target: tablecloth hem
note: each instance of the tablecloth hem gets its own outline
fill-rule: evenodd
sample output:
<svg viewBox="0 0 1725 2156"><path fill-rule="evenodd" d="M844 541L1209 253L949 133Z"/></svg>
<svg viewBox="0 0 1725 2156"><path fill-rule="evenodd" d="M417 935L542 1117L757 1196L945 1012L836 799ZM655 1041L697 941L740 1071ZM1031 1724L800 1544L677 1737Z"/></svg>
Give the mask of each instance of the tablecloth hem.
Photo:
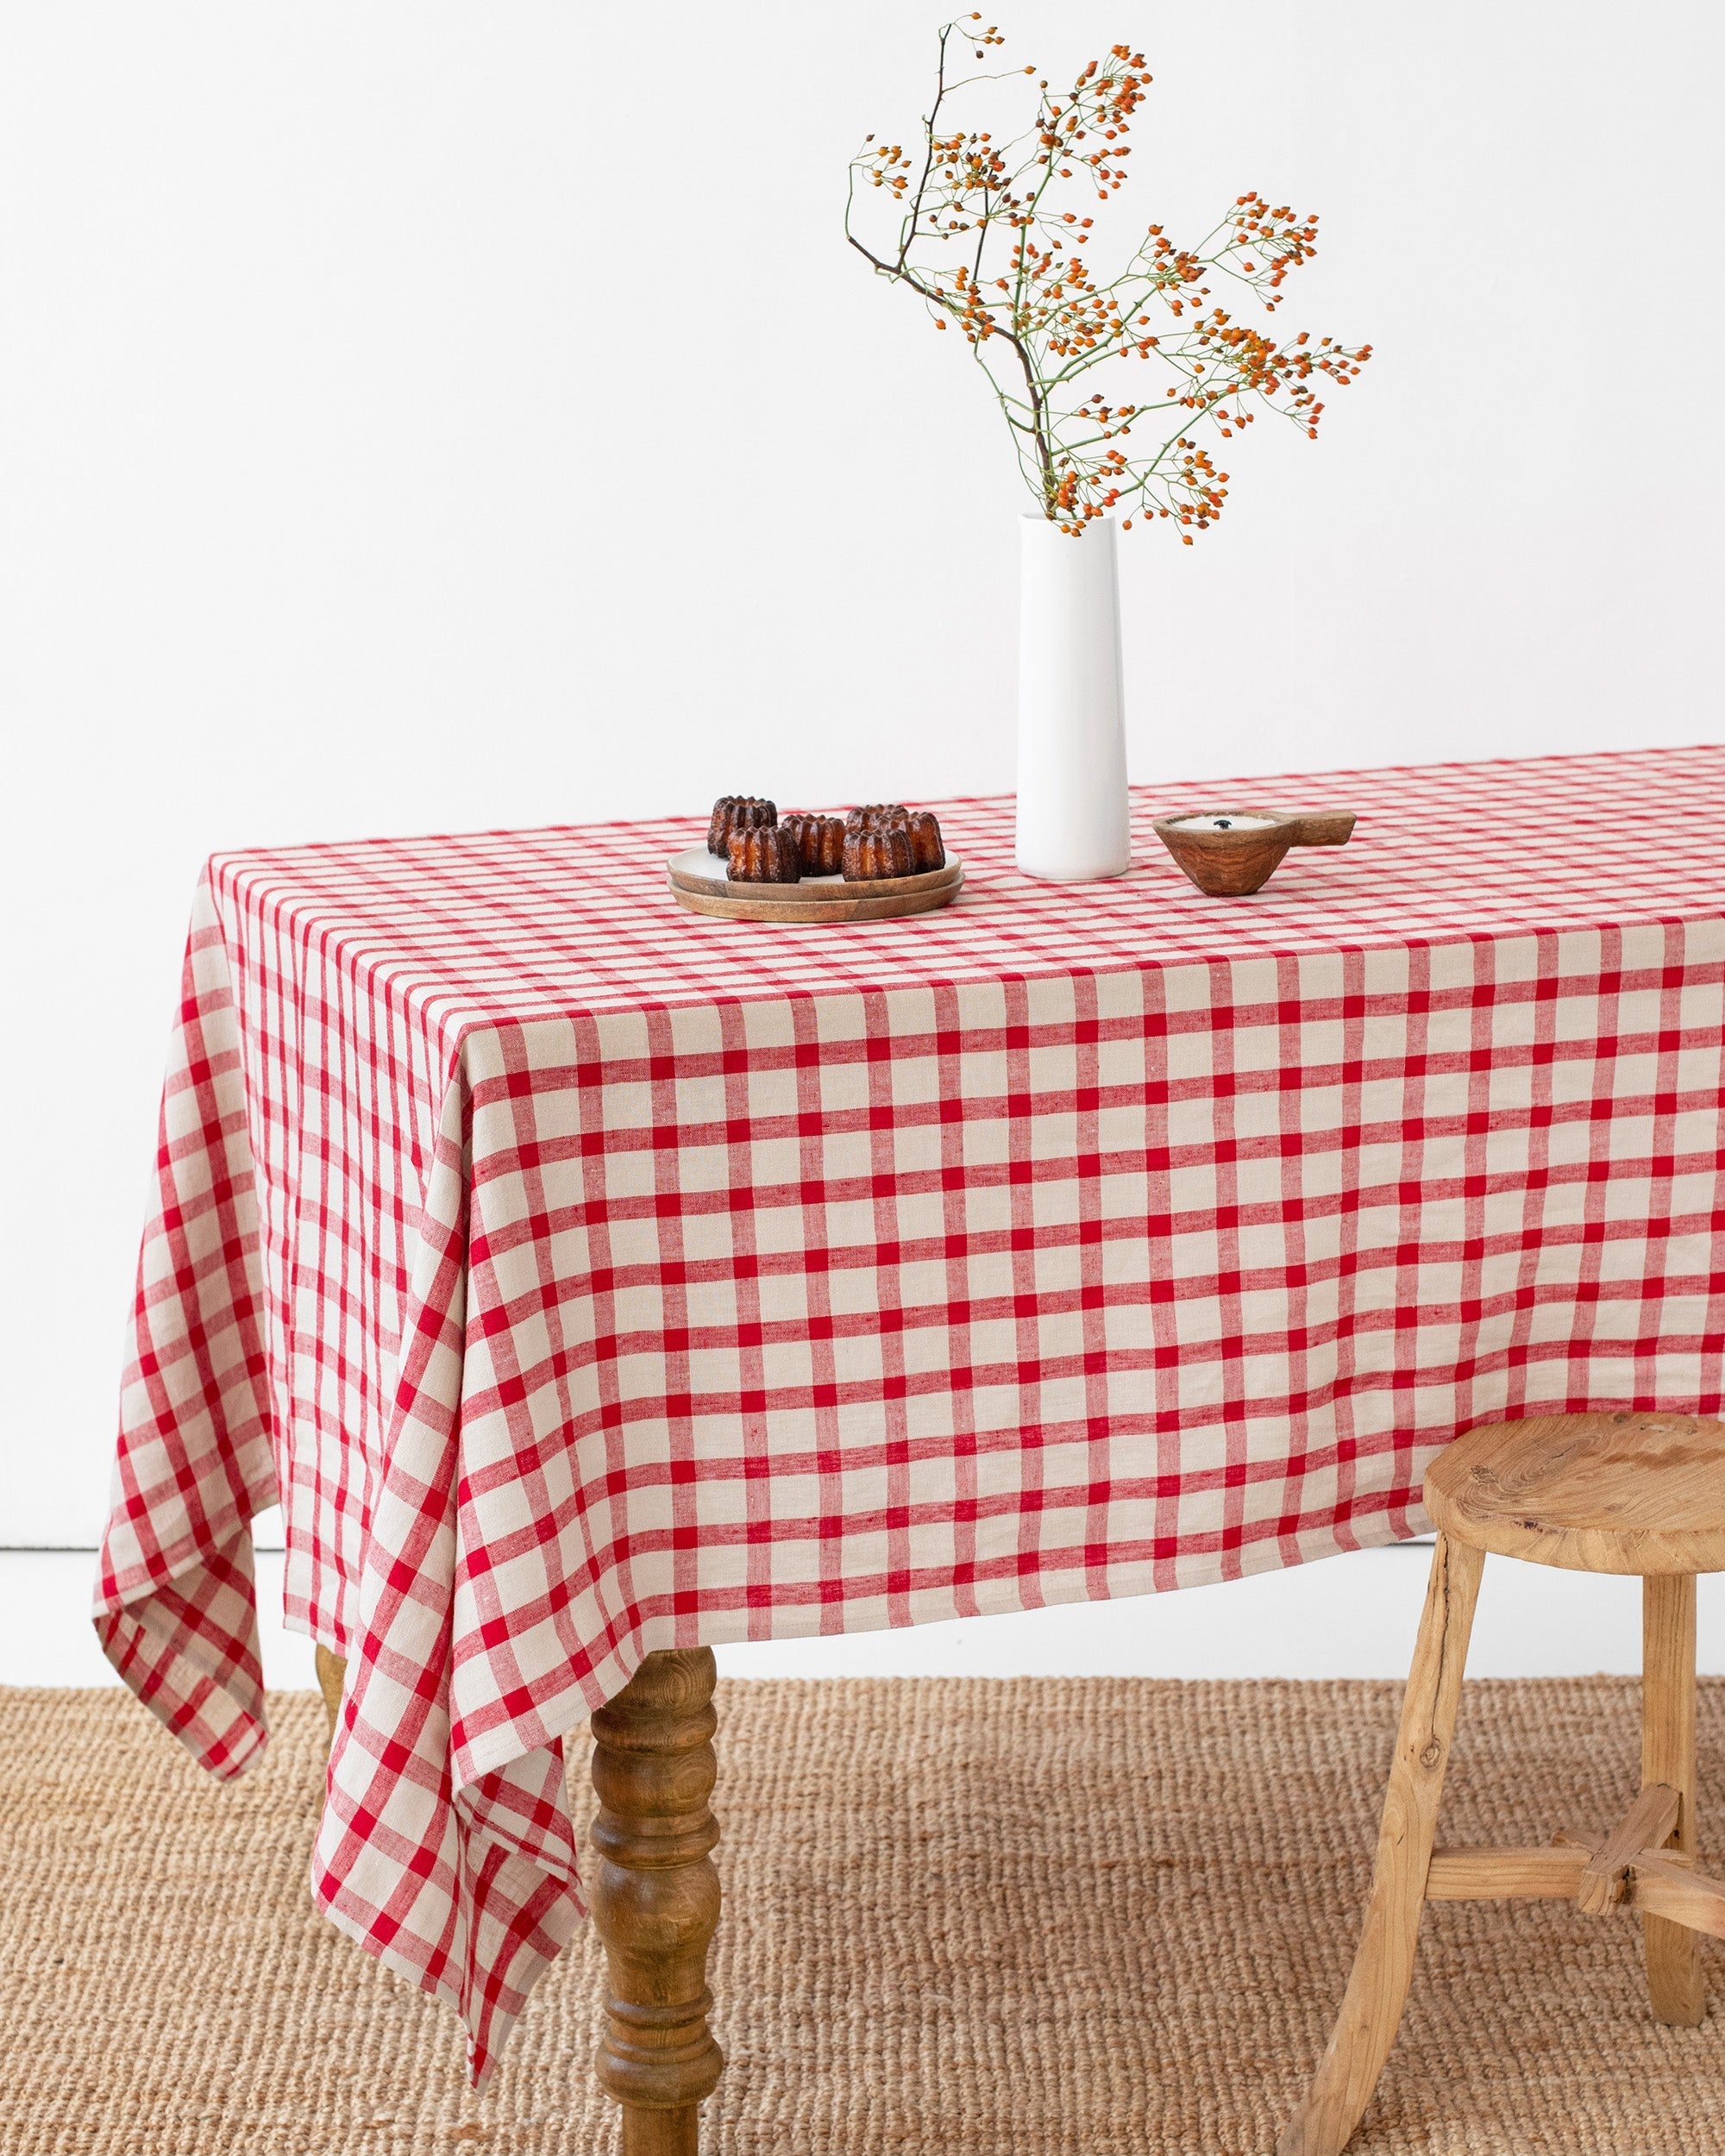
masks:
<svg viewBox="0 0 1725 2156"><path fill-rule="evenodd" d="M248 1771L267 1747L269 1737L260 1685L254 1705L236 1695L183 1651L162 1648L135 1606L97 1616L94 1624L99 1645L120 1677L201 1766L221 1779L235 1779Z"/></svg>
<svg viewBox="0 0 1725 2156"><path fill-rule="evenodd" d="M1090 1568L1045 1568L1036 1575L1037 1601L1027 1601L1026 1578L1014 1570L967 1583L962 1608L957 1586L950 1592L950 1607L932 1608L932 1591L921 1592L909 1614L887 1614L886 1601L851 1597L837 1604L815 1596L800 1605L780 1595L772 1603L770 1632L756 1623L765 1613L742 1598L734 1608L705 1607L697 1628L679 1619L653 1619L536 1709L530 1727L537 1741L524 1745L521 1714L451 1748L451 1778L456 1792L568 1735L626 1686L648 1655L664 1649L750 1644L753 1640L848 1636L1081 1602L1122 1601L1239 1580L1364 1549L1387 1547L1430 1534L1433 1523L1417 1498L1390 1492L1381 1507L1304 1529L1295 1540L1276 1535L1108 1567L1107 1585L1092 1592ZM1168 1571L1191 1566L1195 1558L1201 1569L1194 1576L1169 1579ZM1298 1548L1303 1538L1322 1541L1322 1547ZM826 1620L835 1612L845 1620L835 1630Z"/></svg>
<svg viewBox="0 0 1725 2156"><path fill-rule="evenodd" d="M249 1520L240 1521L223 1541L194 1549L167 1574L123 1601L99 1596L91 1618L102 1650L118 1674L206 1769L225 1779L243 1772L268 1741Z"/></svg>

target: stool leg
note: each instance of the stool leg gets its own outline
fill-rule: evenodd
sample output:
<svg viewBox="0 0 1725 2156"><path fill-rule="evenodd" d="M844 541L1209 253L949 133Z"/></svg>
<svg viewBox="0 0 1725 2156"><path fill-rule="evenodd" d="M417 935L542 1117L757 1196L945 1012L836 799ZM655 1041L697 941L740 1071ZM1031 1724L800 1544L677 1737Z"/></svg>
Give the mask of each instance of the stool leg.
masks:
<svg viewBox="0 0 1725 2156"><path fill-rule="evenodd" d="M1483 1551L1439 1534L1381 1821L1373 1883L1362 1935L1338 2019L1304 2102L1279 2140L1277 2156L1337 2156L1350 2139L1372 2094L1396 2034L1409 1988L1435 1826L1484 1561Z"/></svg>
<svg viewBox="0 0 1725 2156"><path fill-rule="evenodd" d="M1695 1852L1697 1599L1693 1576L1649 1576L1643 1579L1643 1784L1664 1783L1678 1792L1682 1802L1678 1826L1669 1846L1691 1854ZM1699 1934L1668 1919L1650 1915L1643 1918L1647 1979L1653 2015L1660 2022L1696 2027L1705 2018L1705 1998Z"/></svg>

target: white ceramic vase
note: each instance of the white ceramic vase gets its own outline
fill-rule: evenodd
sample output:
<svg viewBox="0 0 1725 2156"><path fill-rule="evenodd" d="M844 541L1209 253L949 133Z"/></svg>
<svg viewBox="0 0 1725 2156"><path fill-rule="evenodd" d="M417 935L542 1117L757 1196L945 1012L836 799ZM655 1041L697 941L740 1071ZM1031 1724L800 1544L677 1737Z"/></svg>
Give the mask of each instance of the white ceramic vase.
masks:
<svg viewBox="0 0 1725 2156"><path fill-rule="evenodd" d="M1021 549L1016 839L1017 867L1030 876L1054 881L1084 881L1120 875L1130 868L1130 830L1125 744L1115 523L1100 518L1075 537L1039 515L1020 520Z"/></svg>

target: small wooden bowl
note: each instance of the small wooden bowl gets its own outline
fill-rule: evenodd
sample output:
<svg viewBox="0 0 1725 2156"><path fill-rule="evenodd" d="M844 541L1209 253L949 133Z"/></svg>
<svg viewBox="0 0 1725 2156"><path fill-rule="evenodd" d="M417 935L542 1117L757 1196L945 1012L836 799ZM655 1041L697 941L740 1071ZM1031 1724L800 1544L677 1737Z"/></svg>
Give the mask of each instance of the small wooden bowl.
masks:
<svg viewBox="0 0 1725 2156"><path fill-rule="evenodd" d="M1352 812L1278 812L1267 809L1194 807L1157 818L1152 828L1189 881L1207 894L1229 897L1251 894L1265 885L1291 846L1344 846L1352 834L1357 817Z"/></svg>

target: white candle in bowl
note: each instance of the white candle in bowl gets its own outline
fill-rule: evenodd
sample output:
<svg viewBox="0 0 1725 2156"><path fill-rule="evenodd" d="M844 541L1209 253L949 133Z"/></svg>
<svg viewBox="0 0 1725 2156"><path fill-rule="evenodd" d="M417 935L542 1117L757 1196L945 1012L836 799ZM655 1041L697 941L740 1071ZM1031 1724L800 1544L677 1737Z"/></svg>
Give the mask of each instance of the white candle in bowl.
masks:
<svg viewBox="0 0 1725 2156"><path fill-rule="evenodd" d="M1208 813L1186 817L1177 820L1174 827L1182 830L1214 830L1269 829L1276 820L1269 817L1220 813Z"/></svg>

